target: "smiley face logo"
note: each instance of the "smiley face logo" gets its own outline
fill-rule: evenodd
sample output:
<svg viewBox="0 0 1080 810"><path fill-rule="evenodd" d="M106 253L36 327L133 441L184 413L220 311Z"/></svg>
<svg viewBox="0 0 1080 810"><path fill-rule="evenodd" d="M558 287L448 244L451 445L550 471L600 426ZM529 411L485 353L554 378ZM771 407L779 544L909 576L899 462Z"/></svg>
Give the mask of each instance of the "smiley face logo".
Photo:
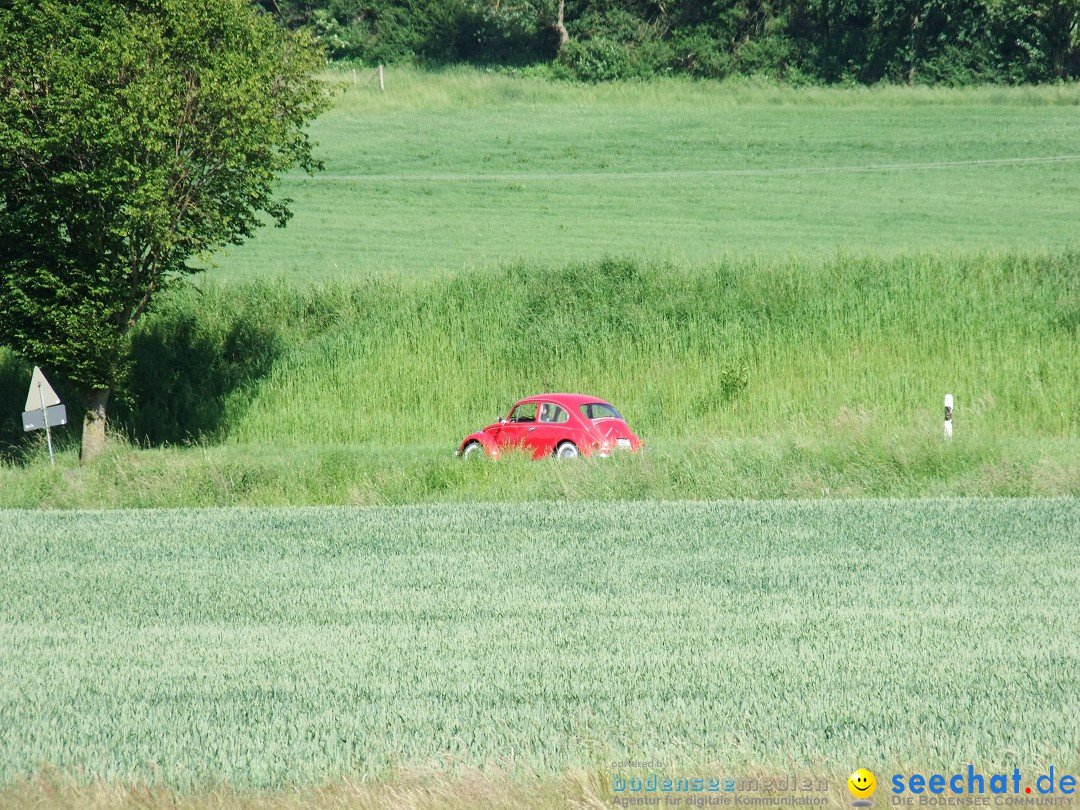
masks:
<svg viewBox="0 0 1080 810"><path fill-rule="evenodd" d="M857 799L866 799L872 795L876 788L876 780L873 774L868 770L864 768L860 768L849 776L848 783L848 787L851 794Z"/></svg>

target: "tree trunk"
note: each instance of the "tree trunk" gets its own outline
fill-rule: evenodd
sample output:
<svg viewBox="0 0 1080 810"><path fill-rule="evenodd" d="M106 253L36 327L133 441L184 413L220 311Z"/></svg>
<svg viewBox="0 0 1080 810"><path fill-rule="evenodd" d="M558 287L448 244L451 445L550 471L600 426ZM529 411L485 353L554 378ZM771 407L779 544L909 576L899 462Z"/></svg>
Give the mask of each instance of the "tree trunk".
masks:
<svg viewBox="0 0 1080 810"><path fill-rule="evenodd" d="M564 23L565 7L565 0L559 0L557 12L557 18L554 27L559 36L559 50L569 42L569 35Z"/></svg>
<svg viewBox="0 0 1080 810"><path fill-rule="evenodd" d="M84 398L86 407L83 425L80 459L83 464L89 463L104 448L106 441L106 407L111 394L111 389L92 389Z"/></svg>

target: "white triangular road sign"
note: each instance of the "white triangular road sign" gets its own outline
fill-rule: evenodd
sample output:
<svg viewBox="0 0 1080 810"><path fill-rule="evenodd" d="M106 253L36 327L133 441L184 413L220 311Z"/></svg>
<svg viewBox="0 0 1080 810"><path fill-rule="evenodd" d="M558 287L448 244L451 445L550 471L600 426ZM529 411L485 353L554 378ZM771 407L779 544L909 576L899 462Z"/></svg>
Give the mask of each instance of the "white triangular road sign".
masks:
<svg viewBox="0 0 1080 810"><path fill-rule="evenodd" d="M40 368L35 365L24 411L31 411L58 405L61 401L44 376Z"/></svg>

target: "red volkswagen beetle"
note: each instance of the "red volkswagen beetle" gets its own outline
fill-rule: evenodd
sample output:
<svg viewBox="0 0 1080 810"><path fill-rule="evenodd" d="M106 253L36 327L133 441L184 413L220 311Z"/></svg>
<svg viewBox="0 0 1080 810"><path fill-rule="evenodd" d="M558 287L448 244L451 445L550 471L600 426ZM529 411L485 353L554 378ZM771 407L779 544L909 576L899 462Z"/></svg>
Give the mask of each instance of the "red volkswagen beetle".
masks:
<svg viewBox="0 0 1080 810"><path fill-rule="evenodd" d="M506 418L466 437L455 454L462 458L487 455L496 459L503 448L518 446L531 451L534 459L550 456L562 459L595 454L605 458L617 450L638 450L643 444L613 406L595 397L576 394L544 394L526 398L515 404Z"/></svg>

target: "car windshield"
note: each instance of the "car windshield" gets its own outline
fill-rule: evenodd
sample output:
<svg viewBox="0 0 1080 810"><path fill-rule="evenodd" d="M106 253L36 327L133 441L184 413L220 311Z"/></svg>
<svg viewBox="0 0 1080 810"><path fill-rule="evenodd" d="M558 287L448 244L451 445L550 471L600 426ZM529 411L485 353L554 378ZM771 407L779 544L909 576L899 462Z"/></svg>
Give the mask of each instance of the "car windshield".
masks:
<svg viewBox="0 0 1080 810"><path fill-rule="evenodd" d="M621 415L611 405L601 402L595 402L580 405L580 411L587 419L596 420L609 418L622 419Z"/></svg>
<svg viewBox="0 0 1080 810"><path fill-rule="evenodd" d="M535 402L519 403L511 412L506 421L513 423L531 423L536 421L538 407L538 403Z"/></svg>

